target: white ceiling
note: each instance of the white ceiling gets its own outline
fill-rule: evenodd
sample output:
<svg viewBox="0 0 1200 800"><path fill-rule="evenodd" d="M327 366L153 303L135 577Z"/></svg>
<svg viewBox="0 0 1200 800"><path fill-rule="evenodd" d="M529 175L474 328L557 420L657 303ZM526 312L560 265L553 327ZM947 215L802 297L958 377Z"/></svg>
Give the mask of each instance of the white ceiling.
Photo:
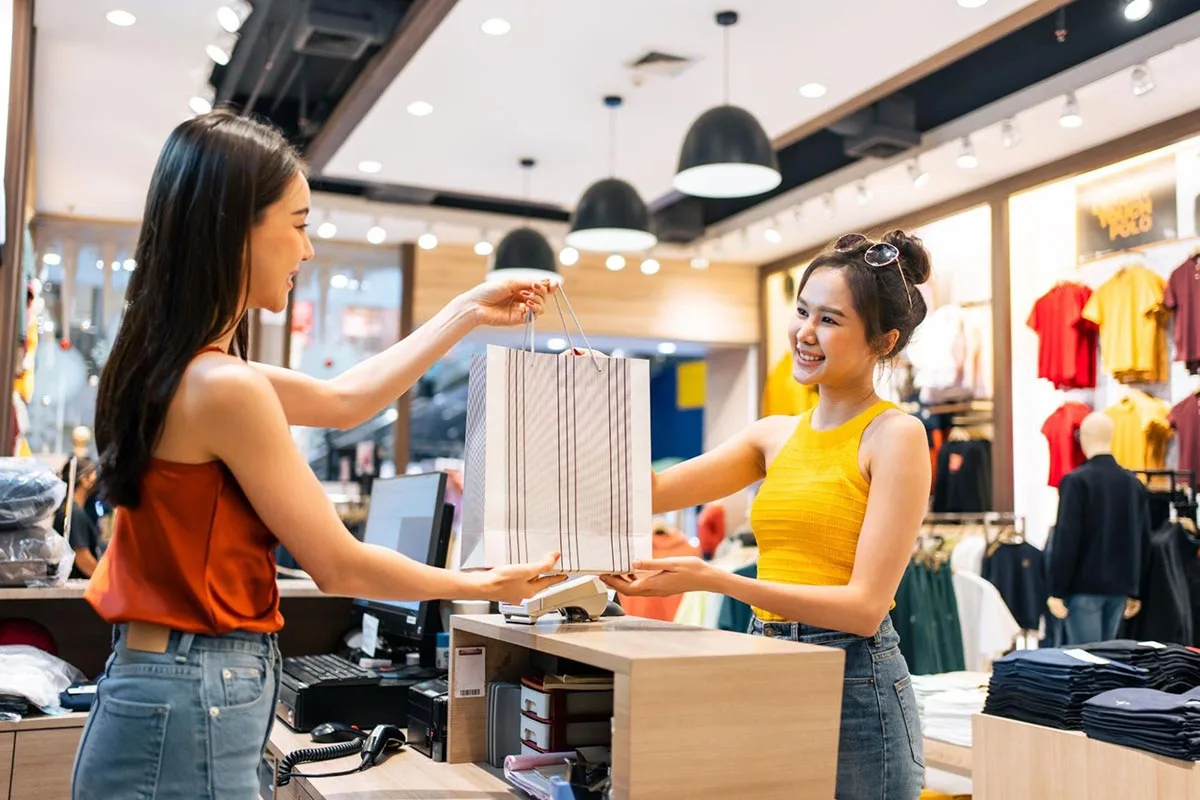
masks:
<svg viewBox="0 0 1200 800"><path fill-rule="evenodd" d="M722 101L722 31L714 22L715 11L735 7L741 18L730 34L731 101L755 114L773 138L880 83L1029 4L1029 0L991 0L979 9L964 9L954 0L841 0L832 3L749 0L734 3L687 0L557 0L553 3L524 0L460 0L326 167L329 175L360 178L359 161L380 161L378 180L498 196L522 196L521 156L534 156L540 163L531 180L533 198L571 208L588 184L608 173L609 113L601 104L604 94L622 94L626 101L618 116L617 174L631 182L648 201L669 192L680 145L691 122L706 109ZM649 77L638 87L626 65L652 49L696 60L678 77ZM481 33L480 24L493 16L508 20L513 30L498 38ZM812 80L827 85L829 94L817 101L801 97L797 88ZM433 104L432 115L410 116L405 107L418 99Z"/></svg>
<svg viewBox="0 0 1200 800"><path fill-rule="evenodd" d="M187 101L204 88L212 66L204 51L222 32L215 13L222 0L38 0L34 10L37 29L34 98L34 143L36 162L36 201L38 210L117 219L140 219L148 184L159 152L168 132L191 115ZM134 26L123 29L106 22L105 13L118 7L138 17Z"/></svg>

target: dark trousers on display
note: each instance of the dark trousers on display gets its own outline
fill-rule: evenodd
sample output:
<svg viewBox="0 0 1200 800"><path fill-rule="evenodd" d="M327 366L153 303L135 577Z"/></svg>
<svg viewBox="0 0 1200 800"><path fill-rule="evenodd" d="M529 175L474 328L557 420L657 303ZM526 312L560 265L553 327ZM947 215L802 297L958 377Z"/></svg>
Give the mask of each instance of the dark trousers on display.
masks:
<svg viewBox="0 0 1200 800"><path fill-rule="evenodd" d="M1078 594L1069 596L1064 600L1069 613L1065 621L1067 645L1078 645L1104 641L1115 638L1121 622L1127 599L1121 596Z"/></svg>

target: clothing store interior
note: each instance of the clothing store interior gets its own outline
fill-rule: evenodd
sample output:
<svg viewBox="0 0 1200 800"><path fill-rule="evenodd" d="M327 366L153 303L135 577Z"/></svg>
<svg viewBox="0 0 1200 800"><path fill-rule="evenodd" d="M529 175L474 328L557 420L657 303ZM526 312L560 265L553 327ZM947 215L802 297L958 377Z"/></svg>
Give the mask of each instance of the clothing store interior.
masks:
<svg viewBox="0 0 1200 800"><path fill-rule="evenodd" d="M879 242L897 228L925 244L933 275L918 287L928 312L905 347L875 369L875 394L924 424L931 480L923 523L889 532L912 546L880 634L894 627L907 674L876 690L904 713L878 762L920 769L920 798L1200 800L1200 93L1200 3L1192 0L860 0L842 3L524 0L0 0L0 137L4 170L0 264L0 371L13 376L11 401L0 404L0 800L92 798L84 727L95 714L132 750L162 751L169 708L104 698L119 637L87 596L125 512L101 492L96 402L137 274L147 194L162 144L177 126L224 108L277 127L306 164L313 257L301 263L284 311L248 310L249 361L290 369L321 386L418 332L473 287L506 277L550 282L544 312L512 327L475 327L378 414L339 428L290 427L294 442L353 538L453 572L504 567L561 547L566 581L515 604L475 599L388 601L324 592L306 563L272 538L279 608L277 677L223 673L245 703L254 683L273 720L255 766L260 798L912 798L851 788L846 774L879 775L879 764L845 758L852 683L835 631L804 639L764 632L755 603L707 587L663 596L628 595L605 578L647 558L693 557L708 573L758 580L755 498L771 465L743 490L677 511L652 513L653 478L781 415L808 426L822 391L799 382L793 325L809 265L848 232ZM137 797L243 797L240 793L155 793ZM787 536L822 536L797 524Z"/></svg>

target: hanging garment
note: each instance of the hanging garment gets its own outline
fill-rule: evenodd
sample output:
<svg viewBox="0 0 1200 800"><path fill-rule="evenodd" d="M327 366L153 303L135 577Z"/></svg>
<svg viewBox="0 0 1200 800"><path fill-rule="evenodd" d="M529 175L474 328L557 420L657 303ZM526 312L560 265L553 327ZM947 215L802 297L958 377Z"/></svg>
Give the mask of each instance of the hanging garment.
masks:
<svg viewBox="0 0 1200 800"><path fill-rule="evenodd" d="M915 331L905 353L912 366L913 385L920 390L920 400L924 403L950 402L970 398L972 391L965 382L966 374L964 370L969 342L963 319L962 308L948 303L932 311Z"/></svg>
<svg viewBox="0 0 1200 800"><path fill-rule="evenodd" d="M1177 435L1178 469L1200 472L1200 395L1190 394L1172 408L1168 415L1168 422ZM1196 312L1200 315L1200 309Z"/></svg>
<svg viewBox="0 0 1200 800"><path fill-rule="evenodd" d="M1119 634L1121 638L1187 645L1197 644L1188 572L1197 558L1197 547L1181 524L1175 521L1156 531L1150 538L1149 562L1144 573L1140 593L1142 608L1138 615L1125 621Z"/></svg>
<svg viewBox="0 0 1200 800"><path fill-rule="evenodd" d="M990 663L1010 650L1021 629L994 585L977 575L967 572L951 572L962 638L962 644L965 668L970 671L984 671Z"/></svg>
<svg viewBox="0 0 1200 800"><path fill-rule="evenodd" d="M1082 313L1092 295L1092 290L1081 283L1064 282L1058 284L1036 301L1026 322L1027 326L1038 334L1038 377L1049 380L1059 389L1096 387L1096 355L1098 331L1096 324L1085 318Z"/></svg>
<svg viewBox="0 0 1200 800"><path fill-rule="evenodd" d="M995 585L1021 628L1025 630L1037 630L1048 598L1046 586L1042 551L1028 542L1010 543L996 542L985 557L982 576Z"/></svg>
<svg viewBox="0 0 1200 800"><path fill-rule="evenodd" d="M991 441L981 440L949 441L940 446L932 510L936 512L953 512L966 513L992 510Z"/></svg>
<svg viewBox="0 0 1200 800"><path fill-rule="evenodd" d="M1164 306L1174 314L1174 330L1175 360L1188 363L1189 371L1196 372L1191 366L1200 360L1200 254L1194 253L1174 270L1168 280L1164 294Z"/></svg>
<svg viewBox="0 0 1200 800"><path fill-rule="evenodd" d="M1169 418L1170 408L1166 402L1140 391L1130 390L1123 398L1103 412L1113 420L1114 432L1112 444L1112 454L1121 466L1130 470L1163 469L1165 465L1167 446L1172 433Z"/></svg>
<svg viewBox="0 0 1200 800"><path fill-rule="evenodd" d="M1049 465L1048 486L1058 487L1063 476L1083 464L1086 459L1079 442L1079 429L1082 422L1093 410L1082 403L1068 402L1058 408L1043 424L1041 432L1047 441L1049 450Z"/></svg>
<svg viewBox="0 0 1200 800"><path fill-rule="evenodd" d="M1167 357L1166 312L1163 304L1166 281L1156 273L1140 265L1131 265L1121 269L1092 294L1082 312L1083 317L1099 326L1101 357L1107 369L1122 383L1163 382L1169 380L1169 365Z"/></svg>
<svg viewBox="0 0 1200 800"><path fill-rule="evenodd" d="M900 648L913 675L959 671L964 669L963 641L951 570L944 566L936 570L915 562L910 561L896 594L894 607L891 612L892 621L900 640Z"/></svg>

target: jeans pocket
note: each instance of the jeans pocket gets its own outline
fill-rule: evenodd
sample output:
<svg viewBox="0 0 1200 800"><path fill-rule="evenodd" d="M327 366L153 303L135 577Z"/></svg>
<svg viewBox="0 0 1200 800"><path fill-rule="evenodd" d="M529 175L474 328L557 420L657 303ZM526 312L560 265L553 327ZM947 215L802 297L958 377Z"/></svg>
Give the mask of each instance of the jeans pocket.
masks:
<svg viewBox="0 0 1200 800"><path fill-rule="evenodd" d="M157 792L170 707L166 704L147 703L100 697L91 713L96 717L89 720L87 735L81 742L75 768L75 780L72 789L72 800L110 800L117 797L141 800L153 800Z"/></svg>
<svg viewBox="0 0 1200 800"><path fill-rule="evenodd" d="M253 706L260 702L272 683L266 659L248 654L232 653L205 653L205 672L209 677L214 690L210 695L223 711L231 711Z"/></svg>
<svg viewBox="0 0 1200 800"><path fill-rule="evenodd" d="M914 691L911 684L911 677L907 675L894 683L896 694L908 740L912 758L914 762L923 768L925 763L922 731Z"/></svg>

